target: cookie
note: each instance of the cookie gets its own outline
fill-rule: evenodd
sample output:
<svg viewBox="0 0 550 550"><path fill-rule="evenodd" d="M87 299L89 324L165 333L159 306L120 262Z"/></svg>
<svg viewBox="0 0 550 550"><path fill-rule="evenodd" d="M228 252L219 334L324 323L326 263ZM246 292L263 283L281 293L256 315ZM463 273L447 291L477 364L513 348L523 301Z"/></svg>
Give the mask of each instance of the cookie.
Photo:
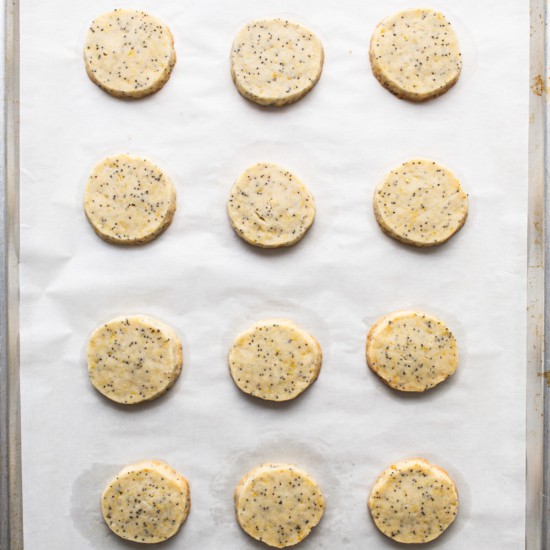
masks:
<svg viewBox="0 0 550 550"><path fill-rule="evenodd" d="M89 178L85 189L84 208L88 220L97 234L107 242L123 245L135 245L147 243L157 237L171 224L176 208L176 191L169 177L158 167L147 159L122 154L106 158L96 165Z"/></svg>
<svg viewBox="0 0 550 550"><path fill-rule="evenodd" d="M314 221L315 207L313 196L296 175L272 163L259 163L250 167L241 174L233 186L227 206L228 213L231 224L236 233L247 242L258 247L269 248L281 247L293 245L303 237Z"/></svg>
<svg viewBox="0 0 550 550"><path fill-rule="evenodd" d="M373 201L374 212L378 224L385 233L395 239L407 244L419 247L429 247L444 243L462 228L466 220L468 212L468 198L455 175L448 169L434 161L423 159L412 159L391 171L376 188Z"/></svg>
<svg viewBox="0 0 550 550"><path fill-rule="evenodd" d="M440 536L455 520L458 510L458 494L455 484L446 471L422 458L415 458L400 462L391 466L380 475L371 492L368 502L368 508L378 529L387 536L398 542L408 544L429 542Z"/></svg>
<svg viewBox="0 0 550 550"><path fill-rule="evenodd" d="M123 404L134 404L154 399L165 393L175 382L180 374L183 362L182 346L175 332L169 326L155 319L141 315L118 317L98 327L91 336L87 348L87 359L90 381L97 390L112 401Z"/></svg>
<svg viewBox="0 0 550 550"><path fill-rule="evenodd" d="M100 16L93 21L87 33L84 50L84 55L86 70L91 80L104 90L115 97L128 98L140 98L160 90L168 80L176 60L173 37L168 27L156 18L142 11L125 9L117 9Z"/></svg>
<svg viewBox="0 0 550 550"><path fill-rule="evenodd" d="M412 9L402 11L384 19L377 25L370 42L370 59L373 73L382 85L398 97L416 102L425 101L443 94L455 84L459 77L462 65L461 54L456 34L443 14L429 9Z"/></svg>
<svg viewBox="0 0 550 550"><path fill-rule="evenodd" d="M268 401L287 401L296 398L310 386L318 377L322 362L322 349L313 337L291 321L287 320L272 319L258 322L236 338L229 352L229 368L231 376L239 389L245 393Z"/></svg>
<svg viewBox="0 0 550 550"><path fill-rule="evenodd" d="M275 548L283 548L295 545L305 539L322 518L325 504L321 489L308 473L289 464L266 464L249 471L237 486L234 496L236 518L242 529L253 538Z"/></svg>
<svg viewBox="0 0 550 550"><path fill-rule="evenodd" d="M458 365L458 353L456 339L446 325L438 319L425 313L414 311L399 311L382 317L374 324L367 337L366 356L368 365L386 384L395 389L406 392L423 392L441 383L455 372Z"/></svg>
<svg viewBox="0 0 550 550"><path fill-rule="evenodd" d="M191 505L189 484L185 478L175 470L163 462L154 460L145 460L125 467L106 487L101 497L102 514L106 523L115 534L124 539L141 543L156 543L164 541L175 535L188 517Z"/></svg>
<svg viewBox="0 0 550 550"><path fill-rule="evenodd" d="M263 19L250 22L239 31L232 46L231 57L231 74L238 91L246 98L260 105L281 107L295 102L307 94L315 85L321 76L324 58L322 43L311 31L300 25L283 19Z"/></svg>

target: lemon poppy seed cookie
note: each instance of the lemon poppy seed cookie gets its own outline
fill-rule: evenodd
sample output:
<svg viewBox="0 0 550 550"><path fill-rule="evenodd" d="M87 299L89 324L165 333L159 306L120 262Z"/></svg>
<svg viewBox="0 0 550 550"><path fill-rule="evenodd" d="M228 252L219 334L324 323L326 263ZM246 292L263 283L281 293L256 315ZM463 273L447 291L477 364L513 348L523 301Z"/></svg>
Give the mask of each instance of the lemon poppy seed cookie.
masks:
<svg viewBox="0 0 550 550"><path fill-rule="evenodd" d="M260 321L237 337L229 351L229 367L230 373L237 387L245 393L268 401L287 401L295 398L307 389L318 377L322 362L322 349L313 337L291 321L274 319Z"/></svg>
<svg viewBox="0 0 550 550"><path fill-rule="evenodd" d="M391 466L380 475L370 494L368 506L374 521L380 531L397 542L410 544L430 542L438 537L452 524L458 512L458 493L455 485L447 472L423 459L416 458L403 461Z"/></svg>
<svg viewBox="0 0 550 550"><path fill-rule="evenodd" d="M125 98L138 98L157 92L168 80L176 60L173 37L168 27L154 17L142 11L123 9L117 9L100 16L93 21L88 31L84 49L84 56L87 73L92 81L113 96Z"/></svg>
<svg viewBox="0 0 550 550"><path fill-rule="evenodd" d="M374 324L367 337L366 352L367 364L386 384L397 390L408 392L422 392L436 386L454 373L458 365L458 353L456 339L446 325L438 319L425 313L414 311L399 311L382 317Z"/></svg>
<svg viewBox="0 0 550 550"><path fill-rule="evenodd" d="M373 201L373 206L376 219L381 228L386 234L403 243L419 247L427 247L442 244L452 237L465 223L468 212L468 198L454 174L448 169L434 161L423 159L412 159L391 171L376 188Z"/></svg>
<svg viewBox="0 0 550 550"><path fill-rule="evenodd" d="M312 89L321 76L324 59L322 43L313 33L301 25L282 19L264 19L250 22L239 31L233 43L231 54L231 74L238 91L246 98L260 105L281 106L296 102Z"/></svg>
<svg viewBox="0 0 550 550"><path fill-rule="evenodd" d="M113 532L124 539L142 543L159 543L175 535L189 515L191 505L189 484L185 478L175 470L163 462L154 460L145 460L125 467L108 485L103 492L101 499L102 514L106 523Z"/></svg>
<svg viewBox="0 0 550 550"><path fill-rule="evenodd" d="M275 548L283 548L295 545L305 539L322 518L325 504L321 489L308 473L289 464L265 464L248 472L237 486L234 496L236 518L242 529L253 538Z"/></svg>
<svg viewBox="0 0 550 550"><path fill-rule="evenodd" d="M96 389L106 397L118 403L127 404L134 404L153 399L163 394L173 385L180 374L183 362L182 344L173 329L158 320L142 315L118 317L98 327L91 336L87 348L87 360L90 380Z"/></svg>
<svg viewBox="0 0 550 550"><path fill-rule="evenodd" d="M462 65L461 54L456 34L443 14L429 9L413 9L399 12L382 20L377 26L372 36L370 46L370 59L373 73L380 83L398 97L414 101L424 101L438 96L444 93L455 84L459 77Z"/></svg>
<svg viewBox="0 0 550 550"><path fill-rule="evenodd" d="M176 208L176 190L169 177L157 166L146 159L122 154L106 158L96 165L88 179L85 191L84 207L87 218L96 233L104 240L115 244L128 245L135 245L147 243L157 237L171 224Z"/></svg>
<svg viewBox="0 0 550 550"><path fill-rule="evenodd" d="M230 222L236 233L248 243L265 248L273 248L293 245L303 237L314 221L315 207L313 196L299 178L287 170L271 163L259 163L250 167L241 174L233 186L227 206Z"/></svg>

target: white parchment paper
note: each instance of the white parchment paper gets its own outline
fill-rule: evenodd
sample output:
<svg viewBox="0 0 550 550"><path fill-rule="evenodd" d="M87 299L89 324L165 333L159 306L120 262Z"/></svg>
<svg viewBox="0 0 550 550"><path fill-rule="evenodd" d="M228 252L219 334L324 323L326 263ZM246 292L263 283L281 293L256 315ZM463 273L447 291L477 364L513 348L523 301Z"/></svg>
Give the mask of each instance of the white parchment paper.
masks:
<svg viewBox="0 0 550 550"><path fill-rule="evenodd" d="M106 482L126 464L144 458L162 458L190 479L193 511L181 532L162 547L202 550L262 548L240 531L233 517L232 491L244 472L265 461L290 461L309 471L323 487L327 502L326 517L301 547L307 549L397 548L378 532L367 513L366 500L376 476L391 463L409 457L424 456L449 471L461 492L458 520L432 548L516 550L524 546L525 333L528 53L528 2L463 0L421 2L445 12L458 32L465 64L459 83L443 97L419 106L395 99L371 74L367 51L371 32L380 18L414 4L406 1L302 0L163 1L147 0L24 0L21 7L21 362L25 540L27 550L112 549L135 547L111 534L101 518L98 499ZM84 350L91 331L101 322L123 313L147 313L172 325L182 337L185 359L182 376L167 396L134 409L113 405L91 387L87 375ZM178 192L178 209L172 226L156 242L129 250L104 243L92 232L81 207L88 172L104 156L120 152L146 155L170 173ZM324 42L326 61L323 76L313 92L297 104L277 111L257 107L240 97L230 79L228 58L233 36L249 18L287 16L312 28ZM178 60L169 83L157 95L133 103L111 98L87 79L82 58L83 37L93 17L115 7L140 7L168 23L174 33ZM402 246L381 233L371 212L374 186L389 169L415 155L430 157L454 169L470 197L470 214L464 229L444 246L425 251ZM319 380L295 402L279 406L248 398L236 389L227 371L226 354L234 337L255 320L272 316L291 318L313 333L323 347L324 361ZM439 316L452 328L459 342L460 365L455 377L425 395L405 396L386 388L365 366L365 333L379 316L400 308L420 308ZM316 197L317 215L313 228L298 245L282 251L262 251L244 244L232 231L224 208L233 180L250 164L264 160L280 163L300 176Z"/></svg>

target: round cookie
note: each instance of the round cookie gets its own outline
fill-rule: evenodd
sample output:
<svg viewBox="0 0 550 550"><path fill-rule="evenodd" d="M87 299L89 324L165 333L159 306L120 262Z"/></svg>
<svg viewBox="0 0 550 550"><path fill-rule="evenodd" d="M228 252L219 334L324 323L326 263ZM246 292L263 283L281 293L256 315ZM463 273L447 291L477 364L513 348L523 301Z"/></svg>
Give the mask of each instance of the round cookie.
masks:
<svg viewBox="0 0 550 550"><path fill-rule="evenodd" d="M454 373L458 365L458 353L456 339L446 325L438 319L425 313L413 311L399 311L382 317L374 324L368 334L366 348L367 364L386 384L397 390L408 392L422 392L431 388L442 382Z"/></svg>
<svg viewBox="0 0 550 550"><path fill-rule="evenodd" d="M400 462L391 466L380 475L371 492L368 502L368 508L378 529L387 536L400 543L427 543L439 537L453 522L458 512L458 493L455 485L447 472L423 459L415 458Z"/></svg>
<svg viewBox="0 0 550 550"><path fill-rule="evenodd" d="M245 393L265 400L282 402L294 399L307 389L318 377L322 362L322 349L313 337L291 321L287 320L272 319L258 322L236 338L230 350L228 359L230 374L238 388Z"/></svg>
<svg viewBox="0 0 550 550"><path fill-rule="evenodd" d="M164 541L175 535L188 516L191 506L189 485L186 479L175 470L163 462L154 460L145 460L125 467L106 487L101 497L101 506L104 519L111 530L121 538L141 543L156 543Z"/></svg>
<svg viewBox="0 0 550 550"><path fill-rule="evenodd" d="M443 14L429 9L412 9L399 12L382 20L374 30L370 44L370 59L373 73L382 85L398 97L416 102L425 101L443 94L455 84L459 77L462 65L461 54L456 34Z"/></svg>
<svg viewBox="0 0 550 550"><path fill-rule="evenodd" d="M381 228L387 235L406 244L421 247L435 246L444 243L460 230L466 220L468 212L468 198L454 174L448 169L434 161L423 159L411 159L389 173L377 187L374 194L373 206L376 219Z"/></svg>
<svg viewBox="0 0 550 550"><path fill-rule="evenodd" d="M87 359L90 381L97 390L112 401L123 404L134 404L154 399L165 393L175 382L180 374L183 363L182 347L179 339L174 331L164 323L143 315L118 317L98 327L91 336L87 348Z"/></svg>
<svg viewBox="0 0 550 550"><path fill-rule="evenodd" d="M227 206L228 213L232 227L241 238L250 244L264 248L273 248L293 245L303 237L314 221L315 207L313 196L302 182L292 173L274 164L268 163L258 163L250 167L242 173L232 187Z"/></svg>
<svg viewBox="0 0 550 550"><path fill-rule="evenodd" d="M124 245L135 245L147 243L157 237L171 224L176 208L176 191L170 179L162 170L147 159L122 154L106 158L97 164L88 179L84 199L84 209L88 220L97 234L107 242Z"/></svg>
<svg viewBox="0 0 550 550"><path fill-rule="evenodd" d="M173 37L168 27L154 17L142 11L125 9L117 9L100 16L93 21L87 34L84 50L86 71L93 82L113 96L125 98L140 98L158 91L168 80L176 60Z"/></svg>
<svg viewBox="0 0 550 550"><path fill-rule="evenodd" d="M275 548L283 548L295 545L305 539L322 518L325 505L324 498L319 486L306 472L288 464L266 464L252 470L243 477L235 491L234 498L237 521L243 530L253 538Z"/></svg>
<svg viewBox="0 0 550 550"><path fill-rule="evenodd" d="M296 102L312 89L321 76L324 59L323 44L311 31L300 25L283 19L264 19L252 21L242 28L237 35L232 46L231 57L231 75L236 86L241 95L257 104L279 107Z"/></svg>

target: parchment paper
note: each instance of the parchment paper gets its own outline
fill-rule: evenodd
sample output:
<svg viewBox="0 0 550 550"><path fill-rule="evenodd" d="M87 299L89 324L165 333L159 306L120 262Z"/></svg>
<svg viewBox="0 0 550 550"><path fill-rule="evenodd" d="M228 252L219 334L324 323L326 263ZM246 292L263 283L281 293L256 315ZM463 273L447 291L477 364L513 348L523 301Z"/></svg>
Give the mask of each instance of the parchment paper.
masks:
<svg viewBox="0 0 550 550"><path fill-rule="evenodd" d="M326 517L301 547L307 549L397 548L378 532L367 513L366 498L378 474L393 462L420 455L449 470L460 491L459 519L432 547L449 549L520 549L524 537L526 204L527 189L528 3L515 0L420 2L445 12L458 33L465 62L459 83L444 97L419 105L397 100L371 74L367 53L371 32L381 18L415 3L400 1L311 0L153 1L24 0L21 7L21 364L25 540L27 550L131 548L108 530L101 517L98 500L106 482L126 464L144 458L162 458L190 479L193 509L182 531L162 548L243 550L263 547L242 533L233 517L232 491L244 472L265 461L289 461L309 471L321 485L327 501ZM84 351L90 332L100 323L126 313L147 313L172 325L182 337L185 359L182 376L167 395L143 407L126 408L110 404L88 382ZM168 171L178 190L178 209L172 226L156 242L129 250L104 243L92 232L82 210L83 189L90 170L103 156L120 152L146 155ZM324 42L326 62L322 78L312 93L297 104L277 111L257 107L240 97L231 82L228 57L234 35L250 18L285 16L311 27ZM133 103L111 98L87 79L82 58L83 37L92 18L115 7L140 7L168 23L174 33L178 60L169 83L157 95ZM436 159L456 171L470 197L470 214L464 229L444 246L424 251L400 245L380 232L372 212L373 188L388 170L415 155ZM255 320L273 316L292 318L321 342L325 359L318 382L295 402L279 406L248 398L235 387L228 373L226 355L234 337ZM440 316L453 330L459 343L460 365L456 375L436 389L418 397L399 394L385 387L366 367L364 351L366 332L379 316L401 308L419 308ZM267 159L293 170L313 192L318 210L314 226L300 244L283 251L262 251L242 243L231 228L224 209L232 182L249 164Z"/></svg>

